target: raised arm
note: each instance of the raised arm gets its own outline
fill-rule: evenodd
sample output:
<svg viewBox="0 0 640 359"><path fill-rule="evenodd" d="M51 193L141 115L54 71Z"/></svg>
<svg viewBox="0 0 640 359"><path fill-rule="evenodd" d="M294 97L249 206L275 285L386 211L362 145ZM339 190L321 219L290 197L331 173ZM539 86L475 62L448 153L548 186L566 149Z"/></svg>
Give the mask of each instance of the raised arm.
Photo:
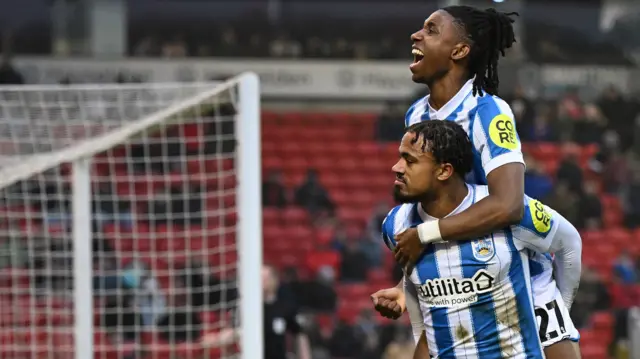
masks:
<svg viewBox="0 0 640 359"><path fill-rule="evenodd" d="M489 195L459 214L444 218L439 221L439 227L440 235L443 240L455 240L472 238L485 235L495 230L519 223L523 217L524 177L524 166L520 163L510 163L497 168L487 176Z"/></svg>
<svg viewBox="0 0 640 359"><path fill-rule="evenodd" d="M524 161L512 111L504 101L498 98L485 96L479 100L478 110L470 125L469 135L477 158L483 167L476 166L472 174L476 182L482 183L485 176L489 190L489 196L479 201L464 211L456 215L442 219L439 224L439 235L442 240L451 240L466 239L486 235L491 232L519 222L522 218L523 214L524 180ZM420 228L421 236L430 234L425 229ZM438 236L434 228L430 236Z"/></svg>

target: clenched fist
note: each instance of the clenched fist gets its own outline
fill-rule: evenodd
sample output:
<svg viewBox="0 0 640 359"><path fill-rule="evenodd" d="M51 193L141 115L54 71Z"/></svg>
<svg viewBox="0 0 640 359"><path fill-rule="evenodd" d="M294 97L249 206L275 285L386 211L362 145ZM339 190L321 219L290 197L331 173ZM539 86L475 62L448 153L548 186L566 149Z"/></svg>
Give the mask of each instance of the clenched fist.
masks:
<svg viewBox="0 0 640 359"><path fill-rule="evenodd" d="M406 309L405 295L402 289L395 286L394 288L382 289L371 295L371 299L374 305L375 310L384 317L391 319L398 319L403 314Z"/></svg>

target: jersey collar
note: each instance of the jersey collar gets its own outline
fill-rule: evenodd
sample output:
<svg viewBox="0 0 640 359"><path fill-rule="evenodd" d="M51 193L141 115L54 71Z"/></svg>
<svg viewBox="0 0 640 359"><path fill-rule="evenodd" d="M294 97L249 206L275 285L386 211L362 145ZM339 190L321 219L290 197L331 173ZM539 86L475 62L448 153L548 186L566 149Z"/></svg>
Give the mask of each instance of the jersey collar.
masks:
<svg viewBox="0 0 640 359"><path fill-rule="evenodd" d="M456 111L457 108L462 105L465 100L472 91L473 87L473 82L475 78L472 78L465 83L462 87L443 107L438 110L436 110L430 105L429 100L430 95L427 96L426 101L431 119L445 120Z"/></svg>
<svg viewBox="0 0 640 359"><path fill-rule="evenodd" d="M462 201L452 212L445 216L445 218L454 215L463 211L473 204L475 196L475 188L474 188L468 184L464 184L467 186L468 192L464 199ZM418 213L420 217L424 222L429 221L436 220L436 218L427 214L419 203L416 205L418 209Z"/></svg>

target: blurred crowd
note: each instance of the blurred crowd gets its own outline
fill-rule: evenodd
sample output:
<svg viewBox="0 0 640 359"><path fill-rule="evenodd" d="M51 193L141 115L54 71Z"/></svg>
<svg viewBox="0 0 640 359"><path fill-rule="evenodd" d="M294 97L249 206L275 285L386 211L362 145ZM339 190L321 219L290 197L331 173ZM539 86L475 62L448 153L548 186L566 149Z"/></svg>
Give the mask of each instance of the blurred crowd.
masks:
<svg viewBox="0 0 640 359"><path fill-rule="evenodd" d="M282 22L275 25L262 20L252 21L252 27L228 25L219 28L213 37L208 33L193 30L185 35L145 35L140 33L138 38L133 39L130 55L136 57L250 57L328 59L400 59L410 57L410 46L409 35L421 27L420 22L401 21L390 19L383 28L373 21L344 20L335 19L330 27L323 26L324 19L310 19L302 24ZM631 64L619 47L613 45L604 35L599 39L562 25L544 24L533 21L525 21L522 26L522 41L517 42L506 61L516 61L525 58L533 62L544 63L627 65Z"/></svg>

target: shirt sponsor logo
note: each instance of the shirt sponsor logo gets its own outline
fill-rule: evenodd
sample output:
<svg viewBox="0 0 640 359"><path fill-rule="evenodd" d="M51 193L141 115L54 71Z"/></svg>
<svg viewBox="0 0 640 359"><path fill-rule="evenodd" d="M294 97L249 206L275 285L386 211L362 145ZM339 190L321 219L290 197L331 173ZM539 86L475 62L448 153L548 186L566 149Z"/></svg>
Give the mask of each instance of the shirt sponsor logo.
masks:
<svg viewBox="0 0 640 359"><path fill-rule="evenodd" d="M417 288L423 302L430 307L456 307L467 306L478 301L478 295L492 291L495 279L489 272L483 269L478 271L472 278L439 278L427 280L424 284Z"/></svg>
<svg viewBox="0 0 640 359"><path fill-rule="evenodd" d="M519 141L516 133L514 121L508 116L504 114L499 114L493 118L489 126L489 135L492 142L499 147L510 150L518 149Z"/></svg>

